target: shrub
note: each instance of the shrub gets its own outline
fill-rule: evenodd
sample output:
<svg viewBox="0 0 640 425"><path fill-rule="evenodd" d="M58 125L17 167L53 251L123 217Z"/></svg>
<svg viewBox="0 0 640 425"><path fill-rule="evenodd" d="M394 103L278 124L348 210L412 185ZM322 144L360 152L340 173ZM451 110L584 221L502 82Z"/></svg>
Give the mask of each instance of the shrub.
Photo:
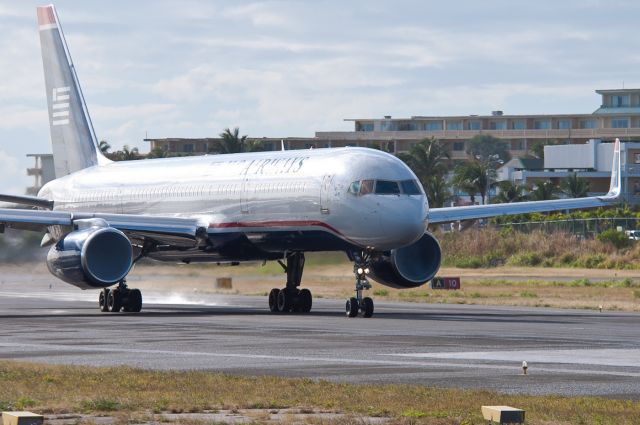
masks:
<svg viewBox="0 0 640 425"><path fill-rule="evenodd" d="M613 245L617 249L622 249L630 246L632 241L622 232L615 229L609 229L600 233L597 237L601 242L609 243Z"/></svg>

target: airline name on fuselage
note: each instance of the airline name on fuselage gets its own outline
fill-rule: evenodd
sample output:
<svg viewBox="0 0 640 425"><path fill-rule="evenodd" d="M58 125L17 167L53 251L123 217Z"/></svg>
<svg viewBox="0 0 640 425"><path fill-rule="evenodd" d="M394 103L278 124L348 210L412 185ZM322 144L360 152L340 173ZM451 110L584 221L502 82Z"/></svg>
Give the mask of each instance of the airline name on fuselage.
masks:
<svg viewBox="0 0 640 425"><path fill-rule="evenodd" d="M300 171L304 164L304 162L310 158L309 156L297 156L299 157L266 159L240 160L225 162L212 162L211 165L221 172L226 174L247 175L274 175L292 173L296 173Z"/></svg>

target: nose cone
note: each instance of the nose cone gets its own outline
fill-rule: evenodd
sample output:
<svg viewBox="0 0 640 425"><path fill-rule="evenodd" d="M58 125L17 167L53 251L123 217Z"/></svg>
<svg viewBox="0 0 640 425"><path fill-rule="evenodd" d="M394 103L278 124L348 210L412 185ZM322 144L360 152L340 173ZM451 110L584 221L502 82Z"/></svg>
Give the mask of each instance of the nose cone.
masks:
<svg viewBox="0 0 640 425"><path fill-rule="evenodd" d="M426 229L427 208L424 196L402 196L399 198L389 199L386 208L381 208L379 212L380 230L385 233L384 243L380 244L379 249L391 249L398 248L409 245L422 237Z"/></svg>

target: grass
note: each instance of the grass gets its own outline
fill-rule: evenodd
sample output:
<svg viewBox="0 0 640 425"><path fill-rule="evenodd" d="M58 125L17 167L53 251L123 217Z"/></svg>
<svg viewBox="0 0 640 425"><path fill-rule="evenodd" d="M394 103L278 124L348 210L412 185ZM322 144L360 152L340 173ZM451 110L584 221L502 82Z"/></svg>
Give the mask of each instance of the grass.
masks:
<svg viewBox="0 0 640 425"><path fill-rule="evenodd" d="M610 238L582 239L572 234L561 232L550 233L538 231L527 233L518 232L507 228L500 230L492 228L470 229L463 232L451 232L439 235L443 252L443 265L462 268L476 268L493 267L504 264L513 266L536 267L566 267L612 269L640 269L640 244L624 239L624 244Z"/></svg>
<svg viewBox="0 0 640 425"><path fill-rule="evenodd" d="M37 413L89 413L124 412L131 416L162 412L193 412L261 408L272 409L295 408L305 411L330 411L356 415L355 424L359 415L391 417L392 424L484 424L480 414L480 405L510 405L526 409L528 425L559 424L640 424L640 402L587 397L505 395L487 391L434 388L415 385L360 385L303 379L293 379L273 377L244 377L206 372L147 371L124 367L106 368L43 365L0 360L0 403L3 409L27 407Z"/></svg>

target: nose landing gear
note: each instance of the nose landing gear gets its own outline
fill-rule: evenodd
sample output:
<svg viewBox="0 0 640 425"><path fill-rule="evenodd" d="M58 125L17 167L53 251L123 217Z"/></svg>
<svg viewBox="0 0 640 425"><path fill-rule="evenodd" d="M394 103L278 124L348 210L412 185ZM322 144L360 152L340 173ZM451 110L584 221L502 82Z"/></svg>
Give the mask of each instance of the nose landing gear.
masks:
<svg viewBox="0 0 640 425"><path fill-rule="evenodd" d="M359 314L366 318L372 317L374 310L374 305L373 300L369 297L363 297L363 290L368 290L372 288L366 276L369 273L368 264L369 259L367 254L363 253L363 254L354 255L354 273L356 278L355 289L355 296L348 299L345 306L346 314L350 318L355 317Z"/></svg>

